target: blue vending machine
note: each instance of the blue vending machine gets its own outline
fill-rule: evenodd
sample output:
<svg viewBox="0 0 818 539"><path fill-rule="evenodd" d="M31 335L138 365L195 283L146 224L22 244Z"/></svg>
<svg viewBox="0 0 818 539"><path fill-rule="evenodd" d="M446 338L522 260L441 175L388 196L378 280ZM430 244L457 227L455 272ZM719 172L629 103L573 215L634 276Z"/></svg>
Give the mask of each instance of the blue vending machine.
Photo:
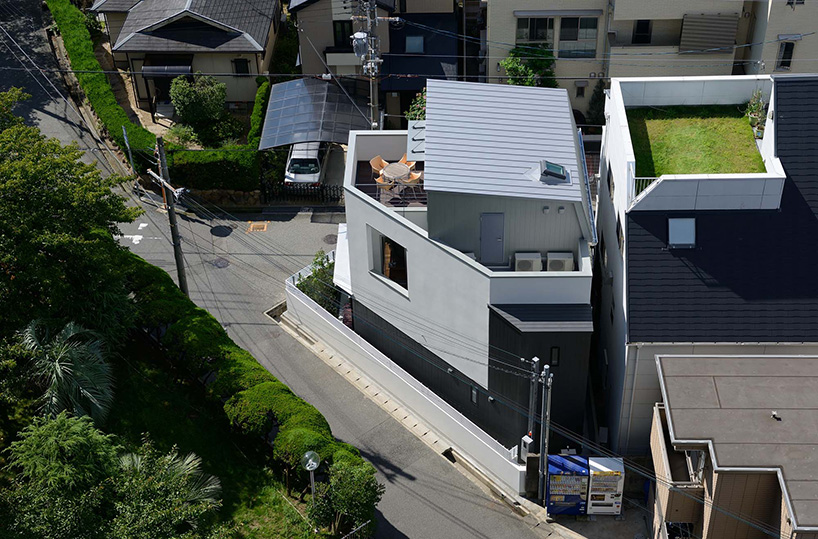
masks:
<svg viewBox="0 0 818 539"><path fill-rule="evenodd" d="M579 515L586 514L589 482L589 463L587 457L572 455L548 455L548 472L546 492L546 507L550 515Z"/></svg>

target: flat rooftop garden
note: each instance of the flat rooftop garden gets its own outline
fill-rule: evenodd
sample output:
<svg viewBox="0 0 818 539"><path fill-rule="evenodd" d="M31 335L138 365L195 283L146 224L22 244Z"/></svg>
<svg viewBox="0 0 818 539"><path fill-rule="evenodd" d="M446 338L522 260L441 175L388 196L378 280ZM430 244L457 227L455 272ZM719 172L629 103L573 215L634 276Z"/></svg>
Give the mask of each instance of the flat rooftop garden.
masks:
<svg viewBox="0 0 818 539"><path fill-rule="evenodd" d="M665 174L699 174L760 173L767 172L755 141L753 131L741 105L713 106L681 106L627 109L627 115L636 164L636 177L658 177Z"/></svg>

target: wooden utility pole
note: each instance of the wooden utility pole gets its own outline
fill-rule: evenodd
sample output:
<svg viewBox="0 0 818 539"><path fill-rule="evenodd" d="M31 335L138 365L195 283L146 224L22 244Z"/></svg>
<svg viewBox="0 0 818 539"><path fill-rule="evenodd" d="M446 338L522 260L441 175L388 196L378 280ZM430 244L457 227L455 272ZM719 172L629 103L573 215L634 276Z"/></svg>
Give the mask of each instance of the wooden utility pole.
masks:
<svg viewBox="0 0 818 539"><path fill-rule="evenodd" d="M157 176L151 172L152 176L159 181L161 187L167 203L167 210L172 241L179 285L184 294L189 297L189 292L187 283L180 237L178 231L177 220L175 210L175 193L169 181L169 173L165 153L163 138L157 136L157 143L161 176Z"/></svg>

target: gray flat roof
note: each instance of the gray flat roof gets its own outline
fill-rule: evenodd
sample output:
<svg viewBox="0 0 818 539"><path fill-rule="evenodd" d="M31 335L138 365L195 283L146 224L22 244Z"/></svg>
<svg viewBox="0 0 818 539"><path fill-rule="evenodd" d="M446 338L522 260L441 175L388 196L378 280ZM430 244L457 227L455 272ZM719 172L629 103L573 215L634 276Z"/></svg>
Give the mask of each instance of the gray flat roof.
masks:
<svg viewBox="0 0 818 539"><path fill-rule="evenodd" d="M464 82L429 79L427 87L426 127L426 153L424 177L424 188L428 191L436 191L573 201L581 201L585 167L580 168L578 139L567 91L561 89ZM546 184L530 176L532 169L539 167L540 160L547 160L563 166L570 171L571 184Z"/></svg>
<svg viewBox="0 0 818 539"><path fill-rule="evenodd" d="M818 526L818 357L670 356L657 356L657 363L672 442L681 445L709 444L712 457L717 468L736 468L748 470L778 472L782 489L792 510L793 522L800 528ZM772 419L771 411L776 411L781 420Z"/></svg>

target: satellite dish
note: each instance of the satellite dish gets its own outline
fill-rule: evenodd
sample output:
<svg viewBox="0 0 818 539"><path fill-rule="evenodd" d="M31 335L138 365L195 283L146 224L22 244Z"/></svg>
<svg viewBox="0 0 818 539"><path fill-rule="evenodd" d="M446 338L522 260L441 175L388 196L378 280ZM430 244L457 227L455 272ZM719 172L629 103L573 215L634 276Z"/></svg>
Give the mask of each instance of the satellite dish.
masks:
<svg viewBox="0 0 818 539"><path fill-rule="evenodd" d="M317 469L321 462L320 457L316 452L312 451L308 451L303 455L301 459L301 463L305 470L312 472Z"/></svg>

